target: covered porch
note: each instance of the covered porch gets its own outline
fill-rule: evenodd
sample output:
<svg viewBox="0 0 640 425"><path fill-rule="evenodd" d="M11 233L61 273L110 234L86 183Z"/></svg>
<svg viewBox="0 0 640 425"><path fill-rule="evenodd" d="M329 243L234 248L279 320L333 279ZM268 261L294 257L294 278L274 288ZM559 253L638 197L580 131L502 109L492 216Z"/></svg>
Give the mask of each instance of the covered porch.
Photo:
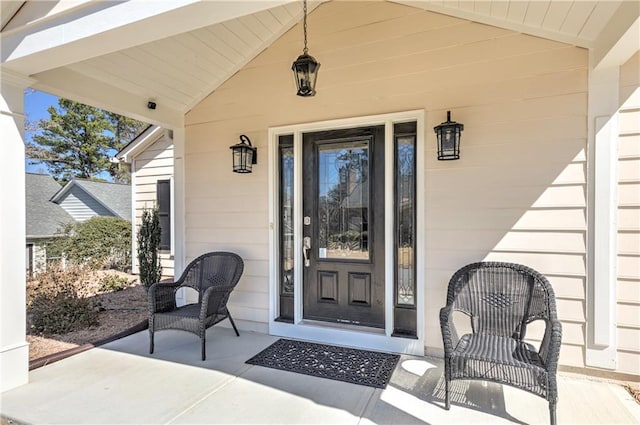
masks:
<svg viewBox="0 0 640 425"><path fill-rule="evenodd" d="M148 355L148 333L142 332L32 371L29 384L2 394L2 415L18 424L38 423L115 424L139 423L154 424L221 423L315 423L351 424L393 423L416 424L548 423L547 403L544 399L514 388L476 381L457 381L453 387L451 411L444 410L444 388L442 359L403 355L386 389L379 389L245 364L247 360L278 338L260 333L244 331L238 339L230 328L214 327L208 331L208 361L200 362L198 338L185 333L168 331L158 335L156 354ZM630 424L640 422L640 405L618 384L559 374L558 424L602 423L607 424Z"/></svg>
<svg viewBox="0 0 640 425"><path fill-rule="evenodd" d="M400 368L386 391L329 385L317 394L302 376L280 382L282 375L243 365L243 355L252 355L277 335L412 354L442 354L437 310L444 304L447 280L462 265L481 260L522 262L548 276L557 295L559 316L564 328L560 365L584 372L638 378L640 322L638 188L640 92L638 88L640 9L637 1L570 2L504 1L328 1L309 2L309 49L322 64L315 98L298 98L291 82L291 61L301 52L301 1L191 1L165 2L2 2L2 151L0 169L3 193L12 193L14 202L0 204L1 358L3 413L31 422L20 404L39 391L51 398L62 381L73 395L89 397L83 414L118 421L119 413L153 414L150 403L167 409L176 393L170 383L185 379L178 392L188 391L188 381L199 382L199 389L157 417L141 417L131 422L205 421L211 409L230 408L222 421L262 422L261 411L235 401L256 390L251 399L263 397L279 416L291 395L306 413L308 404L337 414L336 421L469 421L469 410L485 421L545 422L544 402L500 387L472 385L462 390L470 408L444 413L437 398L441 367L437 360L405 357L422 372ZM144 333L28 374L28 346L25 341L24 272L24 206L23 92L28 86L127 115L172 130L175 239L173 249L176 274L201 253L214 250L236 251L246 261L246 271L228 304L245 336L225 342L225 330L213 330L211 353L227 353L205 364L184 362L192 342L171 336L176 349L148 358ZM351 304L376 304L378 311L367 327L357 314L346 323L329 314L310 315L306 299L304 207L315 189L306 190L305 136L364 127L379 130L378 205L370 208L381 227L377 229L377 269L355 283L363 288ZM602 417L603 422L627 421L621 394L607 386L565 378L561 383L560 398L582 393L580 401L560 402L558 415L562 423ZM403 303L398 302L399 265L396 233L401 199L395 184L404 178L414 183L411 244L412 287ZM433 129L449 112L465 126L460 161L437 161ZM233 174L229 148L243 133L251 137L259 157L252 174ZM409 176L394 174L394 144L409 123L416 163ZM283 151L292 158L291 203L283 206ZM43 414L60 414L65 423L81 402L67 408L50 405ZM611 413L594 412L599 389L615 408ZM367 291L370 275L379 280L378 300ZM284 294L283 271L293 274L292 292ZM315 260L322 260L328 249L313 242ZM100 382L93 395L73 389ZM281 221L285 209L292 214L290 223ZM283 259L285 235L291 257ZM82 370L87 379L73 374L66 369ZM352 390L358 398L343 405ZM298 421L322 420L313 414ZM148 395L148 404L133 402ZM298 420L281 416L273 422ZM206 400L221 398L220 406ZM525 408L539 402L541 409Z"/></svg>

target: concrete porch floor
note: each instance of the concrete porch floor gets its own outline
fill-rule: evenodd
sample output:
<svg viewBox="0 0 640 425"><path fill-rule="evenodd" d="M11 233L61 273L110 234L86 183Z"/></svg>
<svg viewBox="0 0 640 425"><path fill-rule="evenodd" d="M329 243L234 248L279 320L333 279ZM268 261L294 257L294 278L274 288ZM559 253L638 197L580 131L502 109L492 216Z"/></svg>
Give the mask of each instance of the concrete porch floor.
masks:
<svg viewBox="0 0 640 425"><path fill-rule="evenodd" d="M402 356L389 385L384 390L249 365L243 363L278 338L259 333L243 332L239 338L229 329L217 326L208 330L207 361L200 361L199 339L192 335L171 330L156 334L156 354L148 355L148 333L144 331L30 372L30 383L0 395L0 411L3 417L19 423L45 424L102 424L273 423L416 424L549 423L547 401L523 391L490 383L460 381L453 384L453 402L450 412L443 409L442 360ZM579 423L617 424L640 423L640 407L622 387L613 384L561 375L559 381L558 423L562 424Z"/></svg>

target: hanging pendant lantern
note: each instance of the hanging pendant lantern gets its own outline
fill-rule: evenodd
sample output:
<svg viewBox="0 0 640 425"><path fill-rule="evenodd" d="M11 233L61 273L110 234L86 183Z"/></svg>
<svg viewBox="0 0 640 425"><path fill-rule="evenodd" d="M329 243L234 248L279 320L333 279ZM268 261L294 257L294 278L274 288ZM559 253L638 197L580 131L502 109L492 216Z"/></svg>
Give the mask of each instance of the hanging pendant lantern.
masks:
<svg viewBox="0 0 640 425"><path fill-rule="evenodd" d="M241 135L240 138L241 142L230 147L232 151L233 165L233 172L240 173L252 173L252 165L257 163L257 148L253 147L249 138L245 135Z"/></svg>
<svg viewBox="0 0 640 425"><path fill-rule="evenodd" d="M314 96L316 93L315 89L317 74L320 64L316 61L314 57L308 54L307 41L307 4L306 0L303 0L303 9L304 15L303 19L304 41L304 45L303 54L298 57L292 64L292 69L297 89L297 95L304 97Z"/></svg>
<svg viewBox="0 0 640 425"><path fill-rule="evenodd" d="M447 110L447 121L440 124L433 128L437 136L438 154L438 160L456 160L460 158L460 145L461 133L465 127L461 124L451 120L451 112Z"/></svg>

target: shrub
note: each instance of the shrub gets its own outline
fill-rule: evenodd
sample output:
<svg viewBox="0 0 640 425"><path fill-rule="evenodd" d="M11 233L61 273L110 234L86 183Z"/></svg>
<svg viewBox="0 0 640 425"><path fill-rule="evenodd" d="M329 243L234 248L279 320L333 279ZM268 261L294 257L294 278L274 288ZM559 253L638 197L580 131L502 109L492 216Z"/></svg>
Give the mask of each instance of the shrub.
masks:
<svg viewBox="0 0 640 425"><path fill-rule="evenodd" d="M160 281L162 273L162 268L159 259L159 251L161 232L157 207L150 209L145 208L142 213L142 221L137 236L137 252L140 280L141 284L148 289L152 284Z"/></svg>
<svg viewBox="0 0 640 425"><path fill-rule="evenodd" d="M88 265L95 268L114 268L122 270L131 265L131 224L126 220L119 217L106 217L96 216L84 222L68 224L58 231L63 237L54 239L47 247L48 253L54 256L64 254L69 261L81 265Z"/></svg>
<svg viewBox="0 0 640 425"><path fill-rule="evenodd" d="M115 292L120 291L130 286L133 281L131 281L125 277L121 277L116 275L108 274L100 278L99 287L100 291L105 292Z"/></svg>
<svg viewBox="0 0 640 425"><path fill-rule="evenodd" d="M27 280L26 290L27 302L27 306L31 303L34 297L40 293L45 292L51 292L66 284L71 283L76 287L83 287L82 282L87 282L89 279L89 273L87 268L79 266L72 266L64 268L57 265L51 265L46 271L36 275Z"/></svg>
<svg viewBox="0 0 640 425"><path fill-rule="evenodd" d="M99 304L90 299L81 296L81 287L86 284L86 272L83 268L73 267L65 271L54 268L38 275L36 279L30 280L27 285L27 308L28 328L30 333L45 334L62 334L92 326L98 325Z"/></svg>

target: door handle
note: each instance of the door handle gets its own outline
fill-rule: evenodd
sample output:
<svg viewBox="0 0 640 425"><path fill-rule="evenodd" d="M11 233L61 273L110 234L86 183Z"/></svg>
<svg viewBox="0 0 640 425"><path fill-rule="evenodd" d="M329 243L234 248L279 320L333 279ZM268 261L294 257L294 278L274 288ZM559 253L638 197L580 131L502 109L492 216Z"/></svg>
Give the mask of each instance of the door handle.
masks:
<svg viewBox="0 0 640 425"><path fill-rule="evenodd" d="M309 267L310 265L310 261L309 257L311 248L311 238L307 236L303 238L303 251L304 263L305 267Z"/></svg>

